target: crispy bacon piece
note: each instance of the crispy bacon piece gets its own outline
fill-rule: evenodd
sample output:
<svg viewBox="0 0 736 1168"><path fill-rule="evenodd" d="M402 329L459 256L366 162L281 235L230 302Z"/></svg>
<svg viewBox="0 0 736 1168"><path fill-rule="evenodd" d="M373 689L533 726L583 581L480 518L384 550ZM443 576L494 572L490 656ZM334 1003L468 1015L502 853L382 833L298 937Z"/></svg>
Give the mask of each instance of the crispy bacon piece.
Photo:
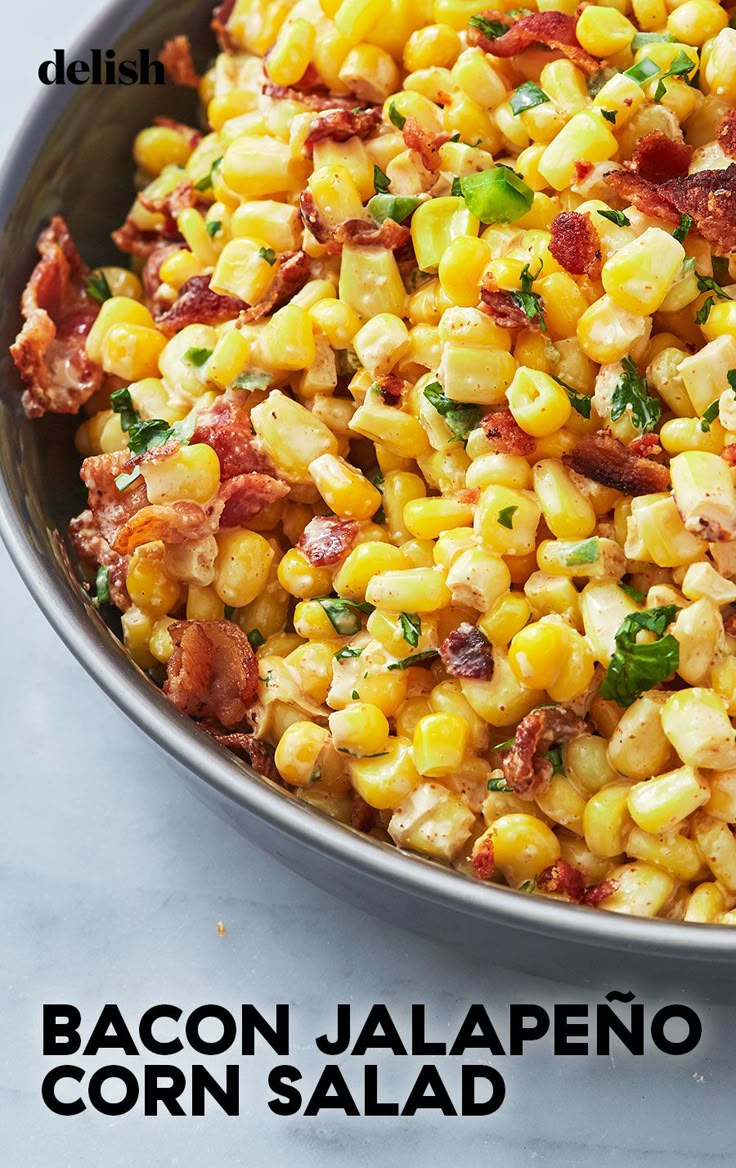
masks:
<svg viewBox="0 0 736 1168"><path fill-rule="evenodd" d="M677 224L682 214L690 215L699 234L721 255L736 250L736 164L732 163L725 169L705 170L657 184L649 182L641 175L625 170L610 171L605 177L606 182L624 199L630 202L645 214Z"/></svg>
<svg viewBox="0 0 736 1168"><path fill-rule="evenodd" d="M243 721L258 687L258 667L256 657L245 633L234 623L224 620L206 621L178 621L169 626L169 633L174 644L174 651L168 663L163 692L180 711L194 718L211 720L227 728L236 726Z"/></svg>
<svg viewBox="0 0 736 1168"><path fill-rule="evenodd" d="M227 28L228 23L235 7L236 0L223 0L214 9L210 26L214 32L220 49L224 52L236 52L238 47Z"/></svg>
<svg viewBox="0 0 736 1168"><path fill-rule="evenodd" d="M731 158L736 158L736 110L731 109L726 112L722 119L717 132L717 140L718 144L726 155Z"/></svg>
<svg viewBox="0 0 736 1168"><path fill-rule="evenodd" d="M162 243L152 249L145 262L141 275L144 291L148 305L154 316L162 314L170 307L170 303L161 292L163 282L160 276L160 268L166 258L186 246L182 243Z"/></svg>
<svg viewBox="0 0 736 1168"><path fill-rule="evenodd" d="M539 891L552 894L561 894L566 896L575 903L582 901L585 891L585 885L583 873L565 860L561 859L542 871L537 880L537 887Z"/></svg>
<svg viewBox="0 0 736 1168"><path fill-rule="evenodd" d="M606 880L596 885L592 885L586 889L581 902L590 907L594 907L617 891L618 885L615 880Z"/></svg>
<svg viewBox="0 0 736 1168"><path fill-rule="evenodd" d="M219 521L221 528L244 526L252 518L271 504L286 496L290 489L287 484L266 474L255 472L251 472L233 477L223 482L218 493L218 500L225 504Z"/></svg>
<svg viewBox="0 0 736 1168"><path fill-rule="evenodd" d="M472 863L475 876L482 880L490 879L495 869L495 858L492 838L485 833L477 842L473 850Z"/></svg>
<svg viewBox="0 0 736 1168"><path fill-rule="evenodd" d="M223 480L255 472L265 475L274 475L274 468L268 457L262 451L254 434L247 411L224 394L218 397L209 408L198 414L196 427L191 438L191 443L205 443L213 448L218 457Z"/></svg>
<svg viewBox="0 0 736 1168"><path fill-rule="evenodd" d="M638 456L645 458L653 458L662 453L659 436L657 433L646 433L638 436L630 442L628 449Z"/></svg>
<svg viewBox="0 0 736 1168"><path fill-rule="evenodd" d="M474 487L472 488L465 488L461 489L456 492L456 497L459 502L473 506L474 506L478 503L480 496L480 487Z"/></svg>
<svg viewBox="0 0 736 1168"><path fill-rule="evenodd" d="M550 49L561 52L585 73L592 76L604 66L605 62L594 57L580 46L576 36L577 18L557 11L538 12L510 24L507 13L491 10L481 15L509 25L509 31L491 41L479 30L471 26L468 31L468 43L479 47L484 51L500 58L514 57L533 45L540 44Z"/></svg>
<svg viewBox="0 0 736 1168"><path fill-rule="evenodd" d="M309 279L311 268L310 258L304 251L300 250L290 253L282 253L280 260L280 267L265 295L257 304L245 310L238 319L240 324L254 322L269 314L276 308L288 302L304 285Z"/></svg>
<svg viewBox="0 0 736 1168"><path fill-rule="evenodd" d="M304 150L307 157L312 157L315 143L324 140L343 142L355 136L366 140L381 122L381 110L377 107L370 107L364 110L349 109L337 107L320 111L311 123L304 145Z"/></svg>
<svg viewBox="0 0 736 1168"><path fill-rule="evenodd" d="M149 504L144 480L140 478L134 482L124 491L120 491L115 482L116 476L123 472L129 473L132 468L132 462L126 450L88 457L83 461L80 471L80 476L88 491L88 505L101 532L102 536L110 546L114 547L119 532L134 515Z"/></svg>
<svg viewBox="0 0 736 1168"><path fill-rule="evenodd" d="M357 539L359 531L359 524L356 520L339 518L332 516L316 516L307 525L296 545L314 566L335 565L351 550Z"/></svg>
<svg viewBox="0 0 736 1168"><path fill-rule="evenodd" d="M289 87L279 86L267 81L263 85L262 92L274 100L289 100L301 103L311 110L318 112L340 109L351 110L356 106L356 97L340 97L329 93L325 86L320 86L321 92L310 88L305 83L307 77L306 73L300 82L301 87Z"/></svg>
<svg viewBox="0 0 736 1168"><path fill-rule="evenodd" d="M539 326L536 318L530 320L522 308L515 301L510 291L498 289L494 283L481 284L480 294L481 298L479 308L492 318L495 324L502 328L511 330Z"/></svg>
<svg viewBox="0 0 736 1168"><path fill-rule="evenodd" d="M489 680L492 676L494 667L492 647L479 628L467 622L463 622L447 636L439 650L441 659L445 667L452 676L460 678Z"/></svg>
<svg viewBox="0 0 736 1168"><path fill-rule="evenodd" d="M253 767L260 774L268 778L279 780L279 776L274 761L274 748L270 743L258 738L253 734L242 732L224 734L215 727L205 723L200 723L201 728L220 745L224 747Z"/></svg>
<svg viewBox="0 0 736 1168"><path fill-rule="evenodd" d="M242 300L213 292L210 287L210 275L204 274L191 277L181 288L177 299L172 306L156 318L156 324L159 330L167 336L172 336L188 325L196 323L215 325L235 318L248 307Z"/></svg>
<svg viewBox="0 0 736 1168"><path fill-rule="evenodd" d="M317 241L326 247L329 253L338 254L345 243L360 246L378 246L392 250L400 249L410 241L411 235L410 229L401 225L390 219L384 220L380 225L370 220L347 220L332 229L325 223L317 207L311 191L307 189L300 195L300 209L302 218L306 226Z"/></svg>
<svg viewBox="0 0 736 1168"><path fill-rule="evenodd" d="M351 811L351 826L362 833L369 833L376 825L378 821L378 812L356 793L354 793Z"/></svg>
<svg viewBox="0 0 736 1168"><path fill-rule="evenodd" d="M544 755L553 745L566 742L586 732L586 722L561 705L534 709L522 719L517 728L513 746L503 757L501 764L507 782L521 798L532 800L545 790L553 773L553 765Z"/></svg>
<svg viewBox="0 0 736 1168"><path fill-rule="evenodd" d="M607 486L633 496L669 490L670 478L668 469L648 458L639 456L617 439L606 429L583 437L573 451L562 456L564 464L579 474Z"/></svg>
<svg viewBox="0 0 736 1168"><path fill-rule="evenodd" d="M101 306L87 293L86 284L90 271L81 259L65 221L55 216L36 242L40 257L22 294L21 305L24 323L10 351L17 368L26 386L21 401L28 417L39 417L48 412L75 414L100 386L103 378L103 370L87 356L84 343Z"/></svg>
<svg viewBox="0 0 736 1168"><path fill-rule="evenodd" d="M197 146L204 136L201 131L193 127L165 115L158 115L152 120L155 125L172 129L185 138L192 150Z"/></svg>
<svg viewBox="0 0 736 1168"><path fill-rule="evenodd" d="M601 266L601 253L600 240L588 214L571 211L559 213L551 223L551 239L548 247L555 260L569 273L580 276L586 275L595 280L600 276Z"/></svg>
<svg viewBox="0 0 736 1168"><path fill-rule="evenodd" d="M487 415L480 421L480 426L488 439L492 441L499 453L518 455L526 457L532 454L535 448L535 439L524 431L518 424L509 409L501 409Z"/></svg>
<svg viewBox="0 0 736 1168"><path fill-rule="evenodd" d="M441 167L439 153L440 147L449 141L451 136L446 133L432 133L422 128L416 118L408 115L402 129L402 133L406 147L419 155L425 168L432 173L438 172Z"/></svg>
<svg viewBox="0 0 736 1168"><path fill-rule="evenodd" d="M376 378L376 384L383 403L390 406L395 406L400 405L402 398L404 387L404 383L402 379L395 374L389 374Z"/></svg>
<svg viewBox="0 0 736 1168"><path fill-rule="evenodd" d="M137 198L142 206L151 213L164 215L167 221L165 231L168 236L173 236L178 230L176 223L176 218L182 211L193 207L204 206L192 182L188 179L182 181L171 191L165 195L158 198L152 198L141 192Z"/></svg>
<svg viewBox="0 0 736 1168"><path fill-rule="evenodd" d="M177 35L165 42L158 56L167 74L175 84L189 88L198 89L201 79L194 65L190 41L186 35Z"/></svg>
<svg viewBox="0 0 736 1168"><path fill-rule="evenodd" d="M583 183L590 175L594 168L594 164L584 160L577 160L574 162L575 178L575 184Z"/></svg>
<svg viewBox="0 0 736 1168"><path fill-rule="evenodd" d="M736 444L725 446L720 456L727 462L729 466L736 466Z"/></svg>
<svg viewBox="0 0 736 1168"><path fill-rule="evenodd" d="M88 567L103 566L109 568L109 582L112 603L122 611L126 611L131 604L126 585L128 558L113 550L104 538L92 510L86 510L70 521L69 530L72 544L79 559Z"/></svg>
<svg viewBox="0 0 736 1168"><path fill-rule="evenodd" d="M150 504L141 508L127 520L118 532L113 545L115 550L128 555L139 546L152 541L160 540L168 544L179 544L189 542L198 542L217 531L222 506L219 502L206 508L197 503L189 501L176 501L168 504Z"/></svg>
<svg viewBox="0 0 736 1168"><path fill-rule="evenodd" d="M644 136L639 142L627 167L648 181L657 185L679 176L687 175L693 152L693 148L681 140L674 139L660 131L652 131Z"/></svg>

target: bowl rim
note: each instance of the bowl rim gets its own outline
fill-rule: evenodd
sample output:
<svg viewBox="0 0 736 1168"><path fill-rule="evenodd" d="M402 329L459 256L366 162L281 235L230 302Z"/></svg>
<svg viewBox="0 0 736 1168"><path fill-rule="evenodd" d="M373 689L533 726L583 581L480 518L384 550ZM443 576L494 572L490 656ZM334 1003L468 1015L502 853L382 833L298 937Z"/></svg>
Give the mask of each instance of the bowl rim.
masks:
<svg viewBox="0 0 736 1168"><path fill-rule="evenodd" d="M6 478L0 474L0 536L28 590L48 622L94 681L137 726L197 779L292 840L363 876L491 925L495 924L593 947L713 963L736 962L734 931L728 927L629 916L590 909L477 882L437 863L365 837L305 805L211 742L197 726L173 707L132 664L100 618L92 620L87 606L29 536L21 509L15 505ZM0 224L4 227L43 142L77 88L65 86L41 92L28 110L6 156L0 188ZM118 35L147 13L151 0L112 0L78 35L67 52L72 57L82 57L89 46Z"/></svg>

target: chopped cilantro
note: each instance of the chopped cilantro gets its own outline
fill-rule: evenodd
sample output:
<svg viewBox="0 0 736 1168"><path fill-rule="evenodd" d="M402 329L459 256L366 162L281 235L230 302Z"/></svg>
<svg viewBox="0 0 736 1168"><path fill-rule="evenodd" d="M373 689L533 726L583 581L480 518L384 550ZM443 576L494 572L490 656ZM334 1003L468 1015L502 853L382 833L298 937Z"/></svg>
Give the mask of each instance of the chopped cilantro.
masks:
<svg viewBox="0 0 736 1168"><path fill-rule="evenodd" d="M247 638L254 651L256 650L266 643L266 639L260 631L256 627L247 633Z"/></svg>
<svg viewBox="0 0 736 1168"><path fill-rule="evenodd" d="M86 290L88 295L101 304L112 297L113 293L110 287L104 271L100 269L90 275L86 283Z"/></svg>
<svg viewBox="0 0 736 1168"><path fill-rule="evenodd" d="M416 648L419 642L421 631L421 619L418 614L402 612L400 616L401 629L403 638L412 648Z"/></svg>
<svg viewBox="0 0 736 1168"><path fill-rule="evenodd" d="M389 190L390 184L388 177L378 166L374 164L373 173L373 179L375 190L380 193L385 193Z"/></svg>
<svg viewBox="0 0 736 1168"><path fill-rule="evenodd" d="M542 298L539 294L532 291L532 287L535 280L539 275L543 266L543 262L540 258L538 271L532 276L528 263L524 265L521 274L521 290L515 290L510 292L511 299L524 313L530 321L537 320L542 332L547 333L546 323L544 319Z"/></svg>
<svg viewBox="0 0 736 1168"><path fill-rule="evenodd" d="M213 178L215 169L222 163L222 156L213 162L208 173L201 179L194 184L194 188L199 191L203 192L212 188L213 184Z"/></svg>
<svg viewBox="0 0 736 1168"><path fill-rule="evenodd" d="M407 118L399 112L394 102L390 102L388 110L388 115L389 119L394 126L401 131L404 127Z"/></svg>
<svg viewBox="0 0 736 1168"><path fill-rule="evenodd" d="M599 558L600 550L599 537L595 536L575 543L571 551L567 554L565 562L567 566L572 567L580 565L593 563Z"/></svg>
<svg viewBox="0 0 736 1168"><path fill-rule="evenodd" d="M351 646L345 646L336 652L335 659L339 661L347 659L359 658L362 652L362 648L355 648Z"/></svg>
<svg viewBox="0 0 736 1168"><path fill-rule="evenodd" d="M222 221L218 220L216 221L210 221L205 223L206 230L211 239L212 238L219 233L222 228Z"/></svg>
<svg viewBox="0 0 736 1168"><path fill-rule="evenodd" d="M247 390L257 391L266 389L270 384L272 379L272 375L264 370L255 368L242 372L232 383L232 387Z"/></svg>
<svg viewBox="0 0 736 1168"><path fill-rule="evenodd" d="M736 396L736 368L728 371L726 376L729 385Z"/></svg>
<svg viewBox="0 0 736 1168"><path fill-rule="evenodd" d="M615 210L598 210L597 213L602 217L621 227L625 227L630 226L630 220L623 211Z"/></svg>
<svg viewBox="0 0 736 1168"><path fill-rule="evenodd" d="M404 670L413 666L434 658L438 656L438 650L432 649L417 653L388 665L388 671Z"/></svg>
<svg viewBox="0 0 736 1168"><path fill-rule="evenodd" d="M354 689L351 694L351 700L359 700L360 696L358 691Z"/></svg>
<svg viewBox="0 0 736 1168"><path fill-rule="evenodd" d="M709 432L712 424L718 418L719 412L719 401L717 398L708 406L701 416L700 425L701 432Z"/></svg>
<svg viewBox="0 0 736 1168"><path fill-rule="evenodd" d="M324 610L336 632L342 636L353 636L362 628L361 614L370 614L373 610L371 605L337 597L316 598Z"/></svg>
<svg viewBox="0 0 736 1168"><path fill-rule="evenodd" d="M537 876L532 879L525 881L518 887L518 891L525 892L523 893L531 894L535 892L537 888Z"/></svg>
<svg viewBox="0 0 736 1168"><path fill-rule="evenodd" d="M202 367L211 356L214 350L208 348L195 346L188 349L184 354L184 360L189 364L198 368Z"/></svg>
<svg viewBox="0 0 736 1168"><path fill-rule="evenodd" d="M468 25L476 29L490 41L502 36L509 31L509 26L502 21L489 19L480 14L475 14L468 21Z"/></svg>
<svg viewBox="0 0 736 1168"><path fill-rule="evenodd" d="M472 404L458 403L446 396L439 381L435 381L424 387L424 396L445 419L450 429L456 437L463 438L472 430L476 428L484 412L483 408Z"/></svg>
<svg viewBox="0 0 736 1168"><path fill-rule="evenodd" d="M601 114L604 119L615 125L617 116L617 111L613 110L601 109Z"/></svg>
<svg viewBox="0 0 736 1168"><path fill-rule="evenodd" d="M273 266L276 262L276 254L273 248L267 247L260 247L258 251L259 257L263 259L269 266Z"/></svg>
<svg viewBox="0 0 736 1168"><path fill-rule="evenodd" d="M576 391L562 380L554 375L550 374L553 380L566 390L571 405L575 411L583 417L589 419L591 415L592 400L592 396L587 394L581 393Z"/></svg>
<svg viewBox="0 0 736 1168"><path fill-rule="evenodd" d="M562 747L559 745L553 745L544 755L545 759L551 764L553 769L552 775L560 774L566 777L566 772L563 761L562 754Z"/></svg>
<svg viewBox="0 0 736 1168"><path fill-rule="evenodd" d="M495 777L488 780L487 785L487 789L491 791L502 792L513 792L514 788L508 785L504 777Z"/></svg>
<svg viewBox="0 0 736 1168"><path fill-rule="evenodd" d="M659 79L655 90L654 97L654 101L660 101L666 92L666 87L664 83L667 78L682 77L688 78L689 74L697 69L697 64L681 49L674 58L666 71L662 73Z"/></svg>
<svg viewBox="0 0 736 1168"><path fill-rule="evenodd" d="M513 114L518 115L525 110L531 109L550 101L549 97L534 81L527 81L512 92L510 99L510 104Z"/></svg>
<svg viewBox="0 0 736 1168"><path fill-rule="evenodd" d="M662 409L660 401L649 394L646 380L639 372L633 360L628 356L622 359L623 372L616 386L612 397L610 415L612 421L617 421L628 411L634 425L643 432L654 430L661 420Z"/></svg>
<svg viewBox="0 0 736 1168"><path fill-rule="evenodd" d="M645 594L631 586L620 581L619 580L618 585L634 602L640 603L645 600Z"/></svg>
<svg viewBox="0 0 736 1168"><path fill-rule="evenodd" d="M510 530L513 529L513 516L518 508L516 505L510 505L498 511L497 522L502 526Z"/></svg>
<svg viewBox="0 0 736 1168"><path fill-rule="evenodd" d="M665 630L677 616L678 606L669 605L627 615L615 635L616 649L612 657L600 690L601 697L614 700L622 707L630 706L642 693L670 677L676 670L679 664L679 641ZM636 638L643 629L654 633L657 639L649 643L639 643Z"/></svg>
<svg viewBox="0 0 736 1168"><path fill-rule="evenodd" d="M680 214L680 225L672 231L672 236L681 243L683 244L693 224L693 218L687 214Z"/></svg>
<svg viewBox="0 0 736 1168"><path fill-rule="evenodd" d="M110 576L110 569L105 566L100 566L96 574L95 583L95 594L91 599L96 608L103 604L109 604L111 601Z"/></svg>
<svg viewBox="0 0 736 1168"><path fill-rule="evenodd" d="M139 416L133 404L131 396L128 388L121 388L112 393L110 399L110 403L114 411L120 415L120 422L122 430L126 432L130 431L132 427L140 421Z"/></svg>
<svg viewBox="0 0 736 1168"><path fill-rule="evenodd" d="M141 454L148 450L164 444L172 435L172 428L169 423L162 419L151 419L144 421L139 421L132 425L129 431L129 450L134 454Z"/></svg>

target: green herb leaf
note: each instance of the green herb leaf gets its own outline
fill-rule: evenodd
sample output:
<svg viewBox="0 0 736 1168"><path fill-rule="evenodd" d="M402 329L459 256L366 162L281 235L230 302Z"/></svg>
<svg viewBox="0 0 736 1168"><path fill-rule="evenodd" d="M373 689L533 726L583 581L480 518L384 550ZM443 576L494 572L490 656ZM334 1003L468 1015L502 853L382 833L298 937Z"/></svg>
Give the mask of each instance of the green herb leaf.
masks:
<svg viewBox="0 0 736 1168"><path fill-rule="evenodd" d="M211 239L212 238L219 233L222 228L222 221L210 221L205 223L206 230Z"/></svg>
<svg viewBox="0 0 736 1168"><path fill-rule="evenodd" d="M229 621L233 620L236 610L235 606L224 604L224 618Z"/></svg>
<svg viewBox="0 0 736 1168"><path fill-rule="evenodd" d="M114 411L120 415L120 421L122 430L128 432L136 424L141 420L133 404L131 396L128 388L122 388L113 392L110 397L110 403Z"/></svg>
<svg viewBox="0 0 736 1168"><path fill-rule="evenodd" d="M504 777L495 777L488 780L487 785L487 789L491 791L504 792L513 792L514 788L508 785Z"/></svg>
<svg viewBox="0 0 736 1168"><path fill-rule="evenodd" d="M100 566L96 574L95 583L95 593L92 597L92 603L97 607L103 604L109 604L111 601L110 576L110 569L104 566Z"/></svg>
<svg viewBox="0 0 736 1168"><path fill-rule="evenodd" d="M266 643L266 639L260 631L256 627L247 633L247 638L254 651L255 651Z"/></svg>
<svg viewBox="0 0 736 1168"><path fill-rule="evenodd" d="M600 689L601 697L616 701L621 707L627 707L644 692L671 676L679 666L679 641L665 630L676 617L679 610L675 605L650 608L643 612L629 614L622 623L615 636L616 648ZM644 629L655 634L657 638L654 642L639 644L636 637Z"/></svg>
<svg viewBox="0 0 736 1168"><path fill-rule="evenodd" d="M552 774L560 774L566 777L566 772L563 761L562 752L562 747L559 745L555 745L545 752L544 756L550 763L553 769Z"/></svg>
<svg viewBox="0 0 736 1168"><path fill-rule="evenodd" d="M497 522L502 526L510 530L513 529L513 516L519 506L511 505L499 510L497 518Z"/></svg>
<svg viewBox="0 0 736 1168"><path fill-rule="evenodd" d="M718 298L728 300L734 299L721 288L712 277L705 277L697 275L697 284L699 292L713 292Z"/></svg>
<svg viewBox="0 0 736 1168"><path fill-rule="evenodd" d="M258 251L259 257L263 259L269 266L273 266L275 263L277 258L274 249L267 247L260 247Z"/></svg>
<svg viewBox="0 0 736 1168"><path fill-rule="evenodd" d="M476 14L471 17L468 22L469 26L476 28L484 36L489 40L494 40L503 35L509 31L509 26L502 21L489 19L480 14Z"/></svg>
<svg viewBox="0 0 736 1168"><path fill-rule="evenodd" d="M394 195L386 193L380 193L372 197L367 204L366 209L376 223L381 224L388 218L400 224L410 216L423 201L418 197Z"/></svg>
<svg viewBox="0 0 736 1168"><path fill-rule="evenodd" d="M726 376L729 385L736 396L736 369L728 371Z"/></svg>
<svg viewBox="0 0 736 1168"><path fill-rule="evenodd" d="M360 696L358 691L357 690L353 690L351 694L351 700L359 700Z"/></svg>
<svg viewBox="0 0 736 1168"><path fill-rule="evenodd" d="M703 413L700 420L700 429L704 432L710 432L711 424L719 417L719 399L715 399L706 409Z"/></svg>
<svg viewBox="0 0 736 1168"><path fill-rule="evenodd" d="M459 177L455 176L452 181L451 190L451 196L463 198L462 186Z"/></svg>
<svg viewBox="0 0 736 1168"><path fill-rule="evenodd" d="M214 350L202 347L190 347L184 354L184 360L189 364L200 369L211 356Z"/></svg>
<svg viewBox="0 0 736 1168"><path fill-rule="evenodd" d="M336 357L337 371L340 376L350 376L362 368L361 362L352 348L337 350Z"/></svg>
<svg viewBox="0 0 736 1168"><path fill-rule="evenodd" d="M688 256L683 260L680 273L678 279L680 280L684 279L695 271L695 264L696 262L694 257Z"/></svg>
<svg viewBox="0 0 736 1168"><path fill-rule="evenodd" d="M342 636L353 636L362 629L361 614L370 614L374 608L369 604L336 597L326 597L317 599L324 610L336 632Z"/></svg>
<svg viewBox="0 0 736 1168"><path fill-rule="evenodd" d="M591 98L594 98L611 78L617 75L617 70L608 66L607 68L598 70L593 76L586 78L586 88Z"/></svg>
<svg viewBox="0 0 736 1168"><path fill-rule="evenodd" d="M337 651L334 658L339 661L347 659L359 658L362 652L362 648L355 648L351 646L345 646Z"/></svg>
<svg viewBox="0 0 736 1168"><path fill-rule="evenodd" d="M458 403L446 396L439 382L435 381L426 386L424 390L424 395L445 420L450 429L457 438L465 438L472 430L476 428L484 412L483 408L472 404Z"/></svg>
<svg viewBox="0 0 736 1168"><path fill-rule="evenodd" d="M642 60L623 71L623 75L630 78L638 84L642 85L661 72L660 67L650 58L643 58Z"/></svg>
<svg viewBox="0 0 736 1168"><path fill-rule="evenodd" d="M592 401L592 396L590 395L578 392L568 385L555 375L551 374L553 380L563 387L566 391L572 407L579 414L584 418L589 419L591 415Z"/></svg>
<svg viewBox="0 0 736 1168"><path fill-rule="evenodd" d="M619 581L618 586L632 599L639 604L645 600L645 594L636 589L632 586Z"/></svg>
<svg viewBox="0 0 736 1168"><path fill-rule="evenodd" d="M390 181L387 176L378 166L374 164L373 175L374 186L377 192L384 193L388 191L390 186Z"/></svg>
<svg viewBox="0 0 736 1168"><path fill-rule="evenodd" d="M414 648L418 645L421 633L421 617L417 614L402 612L400 616L400 620L402 635L409 645Z"/></svg>
<svg viewBox="0 0 736 1168"><path fill-rule="evenodd" d="M199 191L204 192L212 188L213 184L213 178L215 169L222 163L222 156L213 162L207 175L194 184L194 188Z"/></svg>
<svg viewBox="0 0 736 1168"><path fill-rule="evenodd" d="M513 91L510 97L510 104L513 114L518 115L525 110L531 109L550 101L549 97L534 81L527 81Z"/></svg>
<svg viewBox="0 0 736 1168"><path fill-rule="evenodd" d="M468 210L484 223L512 223L524 215L531 209L534 198L534 192L512 169L501 164L496 165L488 170L462 177L458 180L460 188Z"/></svg>
<svg viewBox="0 0 736 1168"><path fill-rule="evenodd" d="M122 492L141 476L141 471L140 466L135 466L130 473L122 472L115 477L115 484L118 490Z"/></svg>
<svg viewBox="0 0 736 1168"><path fill-rule="evenodd" d="M643 432L654 430L661 422L662 410L660 401L649 394L646 379L641 375L632 359L627 356L621 362L624 371L617 384L612 397L610 416L612 421L618 421L628 410L634 425Z"/></svg>
<svg viewBox="0 0 736 1168"><path fill-rule="evenodd" d="M256 368L242 372L232 383L232 387L247 390L254 391L265 390L271 383L272 375L266 371Z"/></svg>
<svg viewBox="0 0 736 1168"><path fill-rule="evenodd" d="M86 290L88 295L101 304L107 300L112 298L113 294L105 274L102 270L98 270L90 275L86 283Z"/></svg>
<svg viewBox="0 0 736 1168"><path fill-rule="evenodd" d="M394 126L401 131L404 127L407 118L399 112L394 102L391 102L388 109L388 113L389 119Z"/></svg>
<svg viewBox="0 0 736 1168"><path fill-rule="evenodd" d="M701 307L695 314L695 321L700 325L706 323L709 317L711 309L715 306L715 299L709 295L703 303Z"/></svg>
<svg viewBox="0 0 736 1168"><path fill-rule="evenodd" d="M531 894L535 892L537 888L537 876L532 879L525 881L516 890L529 894Z"/></svg>
<svg viewBox="0 0 736 1168"><path fill-rule="evenodd" d="M681 243L683 244L693 224L693 218L687 214L680 214L680 225L672 231L672 236Z"/></svg>
<svg viewBox="0 0 736 1168"><path fill-rule="evenodd" d="M567 566L571 567L586 564L593 563L599 558L600 552L600 548L599 537L594 536L587 539L577 542L571 551L567 554L565 562Z"/></svg>
<svg viewBox="0 0 736 1168"><path fill-rule="evenodd" d="M634 37L631 43L631 50L633 54L637 53L639 49L646 45L653 43L672 43L676 38L671 34L667 32L637 32Z"/></svg>
<svg viewBox="0 0 736 1168"><path fill-rule="evenodd" d="M438 656L438 650L432 649L414 654L391 664L387 667L389 671L404 670L415 665L434 658Z"/></svg>
<svg viewBox="0 0 736 1168"><path fill-rule="evenodd" d="M681 49L671 63L667 71L661 74L656 87L653 100L658 101L665 95L666 87L664 83L667 78L676 77L688 77L689 73L694 73L697 68L697 64Z"/></svg>
<svg viewBox="0 0 736 1168"><path fill-rule="evenodd" d="M543 262L540 258L538 271L532 276L528 263L524 265L521 274L521 290L514 290L510 292L510 296L513 301L524 313L530 321L537 319L541 331L547 333L543 312L543 304L541 296L531 290L534 281L539 275L543 266Z"/></svg>
<svg viewBox="0 0 736 1168"><path fill-rule="evenodd" d="M144 421L139 421L132 425L129 431L129 441L128 447L132 454L141 454L148 450L164 444L172 435L172 427L164 419L151 419Z"/></svg>
<svg viewBox="0 0 736 1168"><path fill-rule="evenodd" d="M617 116L617 111L613 110L601 109L600 111L603 118L609 122L615 125Z"/></svg>
<svg viewBox="0 0 736 1168"><path fill-rule="evenodd" d="M319 782L322 777L322 769L320 765L316 765L313 770L310 776L309 780L310 784Z"/></svg>
<svg viewBox="0 0 736 1168"><path fill-rule="evenodd" d="M630 226L630 220L623 211L613 210L598 210L597 213L602 217L621 227L625 227Z"/></svg>

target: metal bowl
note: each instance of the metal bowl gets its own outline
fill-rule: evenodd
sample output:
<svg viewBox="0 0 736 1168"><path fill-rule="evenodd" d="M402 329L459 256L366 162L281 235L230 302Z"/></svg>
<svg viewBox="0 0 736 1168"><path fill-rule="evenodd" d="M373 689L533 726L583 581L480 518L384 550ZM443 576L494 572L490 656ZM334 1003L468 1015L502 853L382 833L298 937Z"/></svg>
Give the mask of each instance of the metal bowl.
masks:
<svg viewBox="0 0 736 1168"><path fill-rule="evenodd" d="M364 909L493 962L557 979L608 985L639 980L638 985L687 985L689 997L728 998L736 962L736 932L728 928L639 919L577 907L482 884L441 866L381 844L319 814L220 749L164 699L154 685L130 663L115 636L84 598L65 536L67 520L85 505L72 440L74 420L57 416L30 423L20 409L19 380L7 352L19 325L18 299L35 260L35 239L52 214L64 213L85 258L92 264L113 261L115 254L108 232L122 221L132 197L130 149L135 132L157 112L192 119L194 95L168 87L53 87L36 103L4 165L0 198L2 295L0 299L0 414L0 523L3 540L40 609L87 671L136 724L183 765L183 779L199 798L241 829L243 834L314 883ZM90 47L116 47L119 56L133 56L141 46L157 51L165 37L187 31L196 45L213 46L208 28L210 0L116 0L66 56L81 58Z"/></svg>

